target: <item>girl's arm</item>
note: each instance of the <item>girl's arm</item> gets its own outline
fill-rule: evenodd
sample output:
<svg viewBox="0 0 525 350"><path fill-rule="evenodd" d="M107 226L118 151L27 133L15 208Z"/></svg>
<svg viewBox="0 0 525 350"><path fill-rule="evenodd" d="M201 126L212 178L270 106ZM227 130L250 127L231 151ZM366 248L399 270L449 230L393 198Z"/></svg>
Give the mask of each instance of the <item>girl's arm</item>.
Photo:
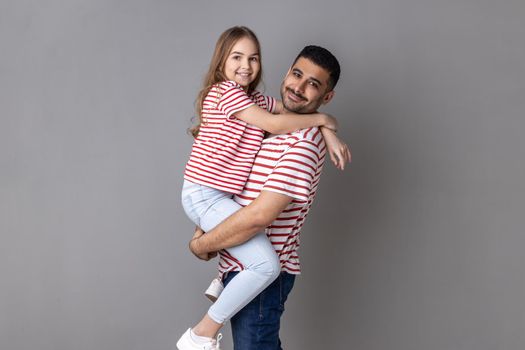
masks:
<svg viewBox="0 0 525 350"><path fill-rule="evenodd" d="M328 129L322 126L320 129L324 139L331 160L336 167L341 170L344 170L344 167L347 162L351 162L351 154L349 149L347 145L338 138L333 130Z"/></svg>
<svg viewBox="0 0 525 350"><path fill-rule="evenodd" d="M302 129L318 126L322 126L336 131L338 126L337 121L334 117L324 113L302 114L285 113L278 116L274 115L262 108L256 105L253 105L243 110L235 113L234 116L239 119L258 127L272 134L283 134Z"/></svg>

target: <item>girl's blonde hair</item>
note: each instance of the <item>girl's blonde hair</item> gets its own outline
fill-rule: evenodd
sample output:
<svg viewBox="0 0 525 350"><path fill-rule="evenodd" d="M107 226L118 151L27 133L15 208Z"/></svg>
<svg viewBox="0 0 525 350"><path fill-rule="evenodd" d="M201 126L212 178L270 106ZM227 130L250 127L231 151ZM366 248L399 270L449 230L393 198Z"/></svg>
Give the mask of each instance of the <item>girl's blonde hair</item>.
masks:
<svg viewBox="0 0 525 350"><path fill-rule="evenodd" d="M196 106L197 124L189 129L190 133L195 137L197 136L201 125L203 123L202 110L204 99L215 84L228 80L223 71L226 60L234 45L241 39L246 37L252 40L256 46L259 56L259 60L261 60L261 53L259 40L253 31L246 27L242 26L235 26L224 31L219 38L216 44L215 48L208 71L205 76L203 83L203 87L198 94L196 101ZM257 87L261 80L262 72L262 65L253 82L249 84L247 91L248 95Z"/></svg>

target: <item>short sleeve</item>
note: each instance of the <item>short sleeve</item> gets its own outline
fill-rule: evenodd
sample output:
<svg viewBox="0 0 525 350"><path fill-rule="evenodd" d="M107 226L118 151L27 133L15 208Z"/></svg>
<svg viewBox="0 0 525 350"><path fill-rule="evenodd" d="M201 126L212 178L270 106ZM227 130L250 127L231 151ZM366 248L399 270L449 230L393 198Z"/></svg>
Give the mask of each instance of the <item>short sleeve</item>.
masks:
<svg viewBox="0 0 525 350"><path fill-rule="evenodd" d="M275 113L276 106L277 104L277 100L270 96L263 95L263 94L256 90L252 92L252 100L260 107L273 114Z"/></svg>
<svg viewBox="0 0 525 350"><path fill-rule="evenodd" d="M227 82L221 85L222 89L218 104L218 108L226 117L230 119L234 118L234 114L247 108L255 104L248 94L244 91L240 85L234 82Z"/></svg>
<svg viewBox="0 0 525 350"><path fill-rule="evenodd" d="M275 113L276 103L276 99L270 96L264 96L266 104L266 108L268 112L273 113L271 114Z"/></svg>
<svg viewBox="0 0 525 350"><path fill-rule="evenodd" d="M307 201L312 191L314 179L319 170L320 151L317 145L310 141L302 140L293 145L283 154L266 181L262 189L283 194L291 197L299 201Z"/></svg>

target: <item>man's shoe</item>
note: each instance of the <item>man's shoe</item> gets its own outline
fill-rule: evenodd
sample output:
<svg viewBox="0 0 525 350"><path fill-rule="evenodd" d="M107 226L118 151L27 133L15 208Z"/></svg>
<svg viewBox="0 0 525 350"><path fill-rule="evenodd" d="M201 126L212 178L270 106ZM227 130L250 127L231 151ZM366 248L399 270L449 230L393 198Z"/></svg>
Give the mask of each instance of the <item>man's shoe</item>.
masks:
<svg viewBox="0 0 525 350"><path fill-rule="evenodd" d="M215 302L224 289L224 286L222 282L219 278L214 278L216 279L213 279L210 285L206 291L205 292L206 297L212 301L213 302Z"/></svg>
<svg viewBox="0 0 525 350"><path fill-rule="evenodd" d="M192 338L190 333L192 328L189 328L180 338L177 343L177 348L180 350L220 350L220 341L222 338L222 334L218 333L217 339L213 339L208 342L204 344L197 344Z"/></svg>

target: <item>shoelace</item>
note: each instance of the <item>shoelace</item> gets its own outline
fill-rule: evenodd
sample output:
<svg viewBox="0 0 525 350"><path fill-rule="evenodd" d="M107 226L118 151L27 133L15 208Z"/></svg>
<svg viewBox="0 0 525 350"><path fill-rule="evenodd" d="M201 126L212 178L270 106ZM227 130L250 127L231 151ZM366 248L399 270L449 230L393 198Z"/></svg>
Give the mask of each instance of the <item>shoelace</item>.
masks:
<svg viewBox="0 0 525 350"><path fill-rule="evenodd" d="M222 338L223 337L221 333L219 333L216 339L212 340L211 346L209 347L205 347L205 349L203 350L220 350L220 341Z"/></svg>

